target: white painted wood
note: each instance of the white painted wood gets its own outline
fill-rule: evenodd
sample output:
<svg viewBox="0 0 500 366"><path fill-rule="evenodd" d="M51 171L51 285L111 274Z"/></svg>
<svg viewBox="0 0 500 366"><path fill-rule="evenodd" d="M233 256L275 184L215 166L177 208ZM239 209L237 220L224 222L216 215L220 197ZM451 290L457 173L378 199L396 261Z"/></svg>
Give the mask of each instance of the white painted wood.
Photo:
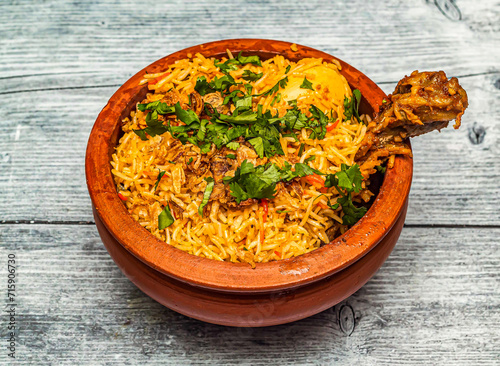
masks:
<svg viewBox="0 0 500 366"><path fill-rule="evenodd" d="M19 317L22 327L19 334L19 357L34 364L108 365L213 364L221 365L308 364L386 365L402 364L471 365L493 365L499 362L500 327L498 265L500 258L498 247L499 229L468 229L406 228L391 256L371 281L355 294L338 306L310 318L287 325L258 329L242 329L211 325L185 317L163 307L142 293L121 273L104 248L93 225L2 225L0 256L2 263L10 251L17 254L19 266L18 271ZM350 337L339 326L339 313L342 305L351 306L354 313L355 327ZM0 275L5 278L6 266L0 266Z"/></svg>

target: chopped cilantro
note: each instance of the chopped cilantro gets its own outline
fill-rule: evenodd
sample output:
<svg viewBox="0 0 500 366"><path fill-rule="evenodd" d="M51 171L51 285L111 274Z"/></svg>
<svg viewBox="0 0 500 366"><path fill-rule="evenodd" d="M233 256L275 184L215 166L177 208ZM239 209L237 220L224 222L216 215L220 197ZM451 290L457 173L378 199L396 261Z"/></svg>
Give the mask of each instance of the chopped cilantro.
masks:
<svg viewBox="0 0 500 366"><path fill-rule="evenodd" d="M227 154L226 157L230 159L234 159L232 160L236 159L236 155L234 154Z"/></svg>
<svg viewBox="0 0 500 366"><path fill-rule="evenodd" d="M237 65L242 65L250 63L257 66L262 66L260 59L257 55L246 56L242 56L242 52L240 52L236 58L230 59L222 63L218 60L214 60L214 65L219 68L222 72L227 74L229 71L233 71L238 69Z"/></svg>
<svg viewBox="0 0 500 366"><path fill-rule="evenodd" d="M267 91L260 94L254 95L255 97L258 96L265 96L272 95L277 92L281 87L281 89L285 88L288 82L288 76L278 81L272 88Z"/></svg>
<svg viewBox="0 0 500 366"><path fill-rule="evenodd" d="M386 171L386 167L380 165L375 167L377 170L378 171L382 173L383 175Z"/></svg>
<svg viewBox="0 0 500 366"><path fill-rule="evenodd" d="M297 163L294 171L291 170L292 165L286 162L284 167L280 168L275 164L270 164L254 166L251 162L244 160L239 168L237 168L233 177L226 176L222 179L225 184L229 184L230 190L230 194L235 197L237 204L250 198L259 199L267 198L270 199L274 198L276 184L281 181L289 181L295 178L313 174L323 174L305 164Z"/></svg>
<svg viewBox="0 0 500 366"><path fill-rule="evenodd" d="M173 114L175 111L173 106L168 106L167 104L160 101L154 101L156 102L152 102L143 104L138 104L136 108L140 111L144 111L148 110L151 111L155 111L159 114L165 115L166 114Z"/></svg>
<svg viewBox="0 0 500 366"><path fill-rule="evenodd" d="M240 146L241 145L237 142L233 141L226 144L226 147L232 150L237 150Z"/></svg>
<svg viewBox="0 0 500 366"><path fill-rule="evenodd" d="M167 202L167 204L159 215L158 218L158 230L162 230L171 225L172 225L175 220L172 214L169 206Z"/></svg>
<svg viewBox="0 0 500 366"><path fill-rule="evenodd" d="M181 107L179 102L177 102L174 107L175 107L175 112L178 119L183 122L187 125L189 125L194 122L200 122L199 118L193 110L185 110Z"/></svg>
<svg viewBox="0 0 500 366"><path fill-rule="evenodd" d="M187 165L190 165L193 161L193 157L189 157L191 158L189 159Z"/></svg>
<svg viewBox="0 0 500 366"><path fill-rule="evenodd" d="M279 103L281 100L281 93L278 93L273 99L270 105L271 107L274 106L275 103Z"/></svg>
<svg viewBox="0 0 500 366"><path fill-rule="evenodd" d="M163 176L166 172L159 169L159 173L157 177L156 183L155 184L153 192L154 190L155 192Z"/></svg>
<svg viewBox="0 0 500 366"><path fill-rule="evenodd" d="M301 85L300 86L301 89L307 89L314 90L311 82L310 82L305 76L304 79Z"/></svg>
<svg viewBox="0 0 500 366"><path fill-rule="evenodd" d="M201 76L197 78L197 81L194 89L202 96L212 93L216 91L220 91L221 92L226 91L232 86L237 84L232 76L228 74L218 78L216 75L212 81L208 82L207 81L205 76Z"/></svg>
<svg viewBox="0 0 500 366"><path fill-rule="evenodd" d="M344 225L353 225L362 217L363 217L367 210L365 207L356 207L352 201L351 193L360 191L363 178L357 164L350 167L342 163L340 172L327 175L325 182L325 187L335 187L341 196L341 197L337 199L337 204L333 205L328 204L332 209L336 209L341 206L344 214L342 218Z"/></svg>
<svg viewBox="0 0 500 366"><path fill-rule="evenodd" d="M358 89L354 89L356 90L353 90L353 97L351 98L344 97L344 113L345 121L350 120L354 117L355 117L359 120L360 120L359 111L358 111L361 98L361 93Z"/></svg>
<svg viewBox="0 0 500 366"><path fill-rule="evenodd" d="M207 185L204 192L203 200L198 209L199 216L203 216L203 209L207 204L209 200L215 184L214 179L211 177L205 177L204 179L207 183Z"/></svg>
<svg viewBox="0 0 500 366"><path fill-rule="evenodd" d="M157 135L160 135L168 131L168 127L163 124L158 118L158 113L156 110L148 113L145 120L147 127L143 129L139 130L132 130L143 140L147 140L147 134L153 137Z"/></svg>

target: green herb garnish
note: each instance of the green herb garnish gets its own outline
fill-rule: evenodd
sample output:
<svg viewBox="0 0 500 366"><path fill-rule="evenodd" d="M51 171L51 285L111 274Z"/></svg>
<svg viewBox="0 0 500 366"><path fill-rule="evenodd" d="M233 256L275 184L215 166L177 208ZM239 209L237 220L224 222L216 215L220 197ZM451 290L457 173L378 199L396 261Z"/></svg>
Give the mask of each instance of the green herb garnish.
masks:
<svg viewBox="0 0 500 366"><path fill-rule="evenodd" d="M332 209L336 209L341 205L344 214L343 217L343 225L354 225L368 210L364 207L356 207L352 201L351 192L360 192L363 178L358 165L356 164L350 167L343 163L339 172L327 175L325 182L325 187L335 187L341 196L341 197L337 199L337 204L333 205L328 204Z"/></svg>
<svg viewBox="0 0 500 366"><path fill-rule="evenodd" d="M166 172L159 169L159 175L158 173L156 183L154 187L154 190L155 192L163 176Z"/></svg>
<svg viewBox="0 0 500 366"><path fill-rule="evenodd" d="M277 82L272 88L267 91L260 94L254 95L253 94L254 97L261 96L265 96L272 95L277 92L281 87L281 89L285 88L288 82L288 77L285 77Z"/></svg>
<svg viewBox="0 0 500 366"><path fill-rule="evenodd" d="M311 82L305 77L301 85L300 86L301 89L307 89L314 90Z"/></svg>
<svg viewBox="0 0 500 366"><path fill-rule="evenodd" d="M261 72L257 74L249 70L244 70L242 75L241 78L247 81L255 81L259 80L263 75L264 77L264 73Z"/></svg>
<svg viewBox="0 0 500 366"><path fill-rule="evenodd" d="M233 177L224 177L222 181L230 186L230 194L236 199L237 203L251 198L258 199L266 198L270 199L274 198L276 185L279 181L289 181L295 178L313 174L324 174L304 164L300 163L295 164L295 170L292 172L292 165L286 162L282 169L275 164L269 164L256 166L244 159L240 167L237 168Z"/></svg>
<svg viewBox="0 0 500 366"><path fill-rule="evenodd" d="M243 65L249 63L253 64L257 66L262 66L260 59L257 55L245 56L241 56L242 52L240 52L236 58L230 59L222 63L218 60L214 60L214 65L220 69L220 71L227 74L229 71L233 71L238 69L238 65Z"/></svg>
<svg viewBox="0 0 500 366"><path fill-rule="evenodd" d="M172 214L169 206L167 202L167 204L159 215L158 218L158 226L159 230L162 230L171 225L172 225L175 220Z"/></svg>
<svg viewBox="0 0 500 366"><path fill-rule="evenodd" d="M203 200L198 209L199 216L203 216L203 209L208 203L215 184L214 179L211 177L205 177L204 179L207 183L207 185L204 192Z"/></svg>
<svg viewBox="0 0 500 366"><path fill-rule="evenodd" d="M361 98L361 93L358 89L354 89L356 90L353 90L353 96L354 97L350 98L345 97L344 102L344 113L345 121L350 120L351 120L353 116L360 120L360 116L358 111Z"/></svg>

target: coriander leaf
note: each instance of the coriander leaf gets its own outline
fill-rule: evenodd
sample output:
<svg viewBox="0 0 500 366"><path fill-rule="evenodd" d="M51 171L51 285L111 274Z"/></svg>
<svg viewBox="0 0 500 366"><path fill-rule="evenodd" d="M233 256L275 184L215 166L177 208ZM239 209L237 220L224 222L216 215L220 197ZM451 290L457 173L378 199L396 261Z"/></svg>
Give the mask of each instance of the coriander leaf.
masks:
<svg viewBox="0 0 500 366"><path fill-rule="evenodd" d="M337 208L341 205L338 203L336 203L332 205L328 199L328 206L333 210L339 209Z"/></svg>
<svg viewBox="0 0 500 366"><path fill-rule="evenodd" d="M344 211L344 216L342 217L344 225L353 225L362 218L367 211L366 207L361 207L357 208L353 203L349 193L347 196L339 198L337 201L342 207L343 213Z"/></svg>
<svg viewBox="0 0 500 366"><path fill-rule="evenodd" d="M267 198L271 199L274 198L276 183L279 181L280 173L276 165L272 164L267 167L262 165L256 167L250 162L244 160L239 168L237 168L233 177L224 177L222 181L230 186L230 194L234 197L238 203L247 199L252 198L258 199Z"/></svg>
<svg viewBox="0 0 500 366"><path fill-rule="evenodd" d="M273 99L270 105L271 107L274 106L275 103L279 103L281 100L281 93L278 93Z"/></svg>
<svg viewBox="0 0 500 366"><path fill-rule="evenodd" d="M242 94L243 97L244 95L244 93L240 90L235 90L230 93L225 95L225 97L222 104L225 105L230 101L232 101L234 105L236 103L234 102L242 97L237 96L239 95L237 94Z"/></svg>
<svg viewBox="0 0 500 366"><path fill-rule="evenodd" d="M257 137L249 140L248 141L254 148L259 158L263 158L264 156L264 143L262 137Z"/></svg>
<svg viewBox="0 0 500 366"><path fill-rule="evenodd" d="M200 121L198 117L194 111L192 110L185 110L181 107L179 102L178 101L175 105L175 112L178 119L183 122L187 125L189 125L194 122L196 122L200 123Z"/></svg>
<svg viewBox="0 0 500 366"><path fill-rule="evenodd" d="M234 159L232 160L236 159L236 155L232 154L227 154L226 157L230 159Z"/></svg>
<svg viewBox="0 0 500 366"><path fill-rule="evenodd" d="M304 162L305 163L307 163L311 161L315 160L315 156L313 156L315 155L311 156L305 159Z"/></svg>
<svg viewBox="0 0 500 366"><path fill-rule="evenodd" d="M246 200L250 198L247 193L243 190L239 184L235 182L229 184L230 189L230 193L235 199L238 204L241 202Z"/></svg>
<svg viewBox="0 0 500 366"><path fill-rule="evenodd" d="M386 171L386 167L379 165L374 168L378 169L376 170L382 173L383 175Z"/></svg>
<svg viewBox="0 0 500 366"><path fill-rule="evenodd" d="M209 121L207 120L202 120L200 124L200 127L196 135L197 139L200 141L206 140L205 139L207 129L206 127Z"/></svg>
<svg viewBox="0 0 500 366"><path fill-rule="evenodd" d="M237 61L238 60L240 64L245 64L249 63L253 64L257 66L262 66L259 56L255 55L247 56L242 56L241 53L242 53L241 50L237 57Z"/></svg>
<svg viewBox="0 0 500 366"><path fill-rule="evenodd" d="M354 89L356 90L353 90L353 94L356 100L354 108L354 112L358 119L360 118L359 113L359 107L361 99L361 93L358 89Z"/></svg>
<svg viewBox="0 0 500 366"><path fill-rule="evenodd" d="M313 174L324 174L304 164L299 163L295 164L295 171L291 170L292 166L287 161L282 169L275 164L271 164L255 166L250 162L244 160L239 168L237 168L233 177L226 176L223 179L224 184L229 184L230 188L230 194L236 198L237 203L250 198L258 199L267 198L271 199L274 198L276 184L281 181L289 181L295 178Z"/></svg>
<svg viewBox="0 0 500 366"><path fill-rule="evenodd" d="M228 73L226 72L237 70L238 68L236 65L240 64L238 60L236 59L229 59L223 63L218 60L214 60L214 66L218 67L223 73Z"/></svg>
<svg viewBox="0 0 500 366"><path fill-rule="evenodd" d="M228 90L230 86L235 85L237 84L232 76L228 75L225 75L220 78L219 79L216 75L214 78L209 84L212 89L219 91L223 91Z"/></svg>
<svg viewBox="0 0 500 366"><path fill-rule="evenodd" d="M148 139L146 134L145 129L141 129L143 130L134 130L132 131L142 139L140 140L146 141Z"/></svg>
<svg viewBox="0 0 500 366"><path fill-rule="evenodd" d="M249 70L244 70L242 77L244 80L249 81L256 81L263 77L263 73L261 73L257 74Z"/></svg>
<svg viewBox="0 0 500 366"><path fill-rule="evenodd" d="M362 185L362 181L363 177L357 164L352 165L354 166L349 167L345 164L341 164L341 171L337 172L336 175L338 179L338 186L350 192L355 191L353 192L359 193L361 189Z"/></svg>
<svg viewBox="0 0 500 366"><path fill-rule="evenodd" d="M301 85L300 86L301 89L307 89L314 90L311 82L305 77Z"/></svg>
<svg viewBox="0 0 500 366"><path fill-rule="evenodd" d="M358 192L361 190L362 176L358 165L356 164L350 167L343 163L339 172L327 175L325 182L325 187L336 187L337 191L341 194L341 197L337 199L337 204L329 206L333 209L337 209L338 205L342 206L342 210L344 214L343 219L343 225L354 225L368 210L364 207L357 208L352 201L351 192ZM346 191L344 192L340 189L342 188Z"/></svg>
<svg viewBox="0 0 500 366"><path fill-rule="evenodd" d="M203 200L198 209L199 216L203 216L203 209L207 204L209 200L213 190L214 186L215 183L213 178L211 177L205 177L204 179L207 183L207 185L204 192Z"/></svg>
<svg viewBox="0 0 500 366"><path fill-rule="evenodd" d="M187 165L190 165L193 161L193 157L190 157L189 161L188 161Z"/></svg>
<svg viewBox="0 0 500 366"><path fill-rule="evenodd" d="M339 186L338 185L338 180L335 174L328 174L326 177L324 185L328 188L333 187Z"/></svg>
<svg viewBox="0 0 500 366"><path fill-rule="evenodd" d="M285 88L288 82L288 76L278 81L272 88L267 91L260 94L254 95L255 97L260 96L265 96L272 95L277 92L281 87L281 89Z"/></svg>
<svg viewBox="0 0 500 366"><path fill-rule="evenodd" d="M359 120L360 120L359 111L358 111L361 98L361 93L358 89L354 89L356 90L353 90L353 97L351 98L344 97L344 117L346 121L350 120L354 117L355 117Z"/></svg>
<svg viewBox="0 0 500 366"><path fill-rule="evenodd" d="M247 124L255 122L257 119L257 113L254 112L250 110L235 116L235 115L230 116L221 114L217 119L218 121L222 122L238 124Z"/></svg>
<svg viewBox="0 0 500 366"><path fill-rule="evenodd" d="M155 135L160 135L168 131L168 127L163 124L158 118L158 114L156 110L148 113L145 119L147 127L141 130L132 130L143 140L147 140L147 136L146 133L152 137L157 136Z"/></svg>
<svg viewBox="0 0 500 366"><path fill-rule="evenodd" d="M145 110L155 111L159 114L171 114L175 113L175 111L174 106L169 106L165 103L160 101L154 101L156 102L152 102L143 104L138 104L136 108L140 111L147 111Z"/></svg>
<svg viewBox="0 0 500 366"><path fill-rule="evenodd" d="M197 78L196 84L194 88L201 96L211 93L215 91L210 85L207 81L205 76L202 76Z"/></svg>
<svg viewBox="0 0 500 366"><path fill-rule="evenodd" d="M158 230L162 230L171 225L172 225L175 220L170 210L168 203L167 204L159 215L158 218Z"/></svg>
<svg viewBox="0 0 500 366"><path fill-rule="evenodd" d="M295 175L298 177L302 177L314 174L323 175L325 174L315 169L310 167L306 164L302 163L296 163L295 166Z"/></svg>
<svg viewBox="0 0 500 366"><path fill-rule="evenodd" d="M285 74L286 74L290 71L291 67L291 65L288 65L285 70Z"/></svg>
<svg viewBox="0 0 500 366"><path fill-rule="evenodd" d="M236 99L235 107L239 110L241 110L243 108L251 108L252 106L252 97L253 96L250 95L246 96L237 100Z"/></svg>
<svg viewBox="0 0 500 366"><path fill-rule="evenodd" d="M156 183L154 187L154 190L152 191L156 191L156 190L163 176L166 172L159 169L159 174L158 174Z"/></svg>
<svg viewBox="0 0 500 366"><path fill-rule="evenodd" d="M201 142L203 143L198 143L199 148L200 146L200 151L202 154L206 154L206 153L210 152L211 148L211 142Z"/></svg>
<svg viewBox="0 0 500 366"><path fill-rule="evenodd" d="M226 144L226 147L232 150L237 150L240 146L241 145L237 142L233 141Z"/></svg>

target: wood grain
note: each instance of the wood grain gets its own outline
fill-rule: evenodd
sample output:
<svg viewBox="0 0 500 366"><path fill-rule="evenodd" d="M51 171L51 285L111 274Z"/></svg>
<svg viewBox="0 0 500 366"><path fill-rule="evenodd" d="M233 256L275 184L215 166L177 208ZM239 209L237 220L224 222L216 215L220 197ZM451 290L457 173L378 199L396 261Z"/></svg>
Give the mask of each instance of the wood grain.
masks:
<svg viewBox="0 0 500 366"><path fill-rule="evenodd" d="M256 329L231 328L212 325L187 318L163 307L139 291L118 269L105 250L94 227L77 225L4 225L1 232L0 258L4 258L8 252L16 252L18 259L20 316L19 355L33 364L111 365L148 364L207 364L229 365L240 364L265 365L272 359L273 364L331 364L339 360L344 364L427 364L432 353L432 364L468 365L472 364L493 365L499 362L500 327L498 265L500 254L497 247L500 229L452 229L418 228L405 229L394 251L379 272L360 291L338 306L308 319L287 325ZM351 307L354 315L347 321L342 319L347 311L343 306ZM0 274L3 279L7 271L2 265Z"/></svg>
<svg viewBox="0 0 500 366"><path fill-rule="evenodd" d="M93 222L84 174L84 156L87 140L94 121L107 99L114 91L114 86L91 89L50 90L23 94L22 102L19 102L19 94L5 94L0 109L0 113L5 116L0 133L0 212L2 221L31 220L47 222L62 221ZM500 78L499 74L469 77L460 80L468 92L471 104L464 117L461 129L456 131L451 128L413 139L415 168L407 224L418 225L500 225L500 195L497 182L500 178L500 126L497 122L500 117L500 105L494 102L500 97L500 90L493 84ZM484 140L479 144L473 144L469 137L474 123L485 128ZM382 85L388 93L394 85Z"/></svg>

